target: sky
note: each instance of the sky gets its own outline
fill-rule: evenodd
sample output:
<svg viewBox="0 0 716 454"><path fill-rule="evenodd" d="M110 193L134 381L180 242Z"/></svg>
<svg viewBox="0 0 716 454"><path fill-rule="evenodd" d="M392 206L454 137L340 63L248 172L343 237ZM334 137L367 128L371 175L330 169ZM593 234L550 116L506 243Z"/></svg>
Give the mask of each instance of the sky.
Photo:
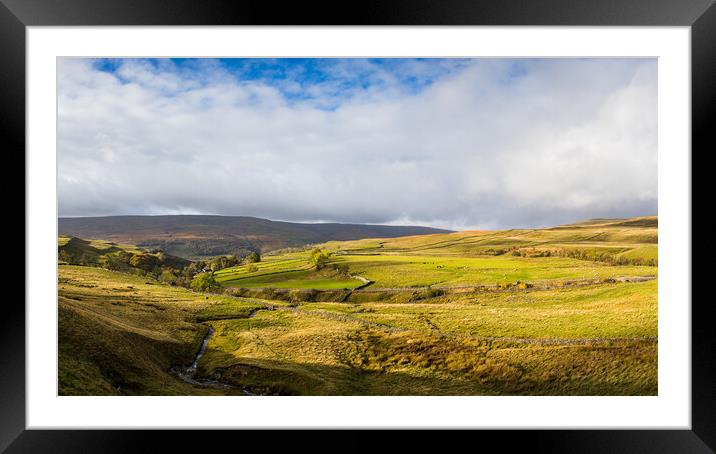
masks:
<svg viewBox="0 0 716 454"><path fill-rule="evenodd" d="M96 216L138 214L207 214L251 216L288 221L425 225L459 230L550 226L597 217L624 217L657 214L657 59L100 59L66 58L58 60L58 191L60 216Z"/></svg>

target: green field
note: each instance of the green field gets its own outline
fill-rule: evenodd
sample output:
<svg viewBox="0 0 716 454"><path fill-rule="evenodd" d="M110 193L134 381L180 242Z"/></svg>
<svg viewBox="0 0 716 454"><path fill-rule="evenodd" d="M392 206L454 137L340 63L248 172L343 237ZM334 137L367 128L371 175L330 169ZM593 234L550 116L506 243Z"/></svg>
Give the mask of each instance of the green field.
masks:
<svg viewBox="0 0 716 454"><path fill-rule="evenodd" d="M656 268L638 266L616 267L596 262L587 262L574 259L550 257L540 258L517 258L506 256L483 258L466 258L447 256L399 256L395 255L365 256L338 256L333 260L337 263L347 263L352 272L374 281L377 287L403 287L469 285L491 284L503 282L554 280L561 280L614 277L626 275L637 276L652 276L656 274Z"/></svg>
<svg viewBox="0 0 716 454"><path fill-rule="evenodd" d="M259 288L310 289L330 290L335 289L351 289L361 285L362 281L345 277L337 277L328 273L320 273L307 269L286 267L280 271L273 270L268 272L263 266L260 271L251 273L242 271L247 267L238 267L220 271L216 273L216 278L219 283L227 287ZM294 262L290 259L289 264ZM267 263L273 265L272 261Z"/></svg>
<svg viewBox="0 0 716 454"><path fill-rule="evenodd" d="M214 276L228 294L201 294L139 276L84 266L59 265L60 394L97 395L117 394L152 395L224 394L379 395L657 395L658 302L656 217L627 220L602 220L549 229L459 233L327 243L317 246L331 254L321 270L310 264L310 250L264 255L261 262L217 271ZM214 331L194 377L205 382L195 384L181 380L171 371L190 364L210 326ZM352 276L361 276L372 283L356 291L364 282ZM245 288L253 297L236 297Z"/></svg>
<svg viewBox="0 0 716 454"><path fill-rule="evenodd" d="M222 270L216 274L218 282L227 287L260 288L292 288L335 289L357 287L361 282L348 277L357 275L374 282L373 286L380 288L437 286L442 287L507 283L613 278L625 276L657 276L657 256L655 218L646 218L646 226L625 226L618 222L567 226L551 229L517 230L490 232L465 232L386 239L374 239L345 242L330 242L318 246L331 253L329 265L346 267L344 274L313 271L309 260L310 251L270 255L252 272L247 272L247 265ZM593 255L600 260L592 260Z"/></svg>

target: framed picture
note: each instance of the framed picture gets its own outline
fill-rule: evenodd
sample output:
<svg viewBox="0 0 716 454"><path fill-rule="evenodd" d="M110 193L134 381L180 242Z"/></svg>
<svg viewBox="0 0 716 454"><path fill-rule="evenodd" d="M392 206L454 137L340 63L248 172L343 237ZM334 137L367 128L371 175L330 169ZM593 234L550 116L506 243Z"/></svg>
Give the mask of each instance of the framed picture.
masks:
<svg viewBox="0 0 716 454"><path fill-rule="evenodd" d="M463 2L364 5L349 16L315 5L280 9L255 2L195 5L182 1L136 4L3 0L1 12L3 55L2 106L6 149L23 156L26 170L26 304L5 304L0 447L8 452L140 451L149 437L200 450L203 433L140 431L136 429L330 429L338 441L364 451L372 442L365 429L480 429L479 436L504 443L505 429L514 430L514 447L563 452L714 452L713 337L707 303L692 300L692 150L713 145L706 119L712 111L716 8L707 0L676 5L575 3ZM411 432L387 442L386 447L426 446L428 432ZM284 444L310 443L315 434L293 431Z"/></svg>

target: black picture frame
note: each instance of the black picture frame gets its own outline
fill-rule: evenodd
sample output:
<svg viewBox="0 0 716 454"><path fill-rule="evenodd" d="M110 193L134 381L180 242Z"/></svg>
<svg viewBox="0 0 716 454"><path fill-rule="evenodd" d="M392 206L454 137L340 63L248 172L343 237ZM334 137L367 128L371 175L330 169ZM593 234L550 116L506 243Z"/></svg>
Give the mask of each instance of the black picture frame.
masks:
<svg viewBox="0 0 716 454"><path fill-rule="evenodd" d="M640 26L690 26L692 35L692 159L697 149L703 154L716 148L708 118L715 118L716 102L716 7L713 0L634 0L615 2L592 0L491 1L461 0L364 1L341 5L336 2L297 2L281 5L266 1L118 0L0 0L0 129L5 156L13 157L24 167L25 135L25 62L26 26L108 25L433 25L450 26L475 25ZM328 434L336 441L316 441L319 435L309 432L283 432L277 436L238 434L226 431L208 436L187 431L99 431L25 430L25 310L20 298L4 300L0 327L0 452L140 452L152 449L152 441L193 451L226 441L247 450L254 439L270 450L281 447L295 448L305 443L315 450L370 450L376 447L406 450L435 443L448 447L458 442L452 438L446 443L444 435L413 431L388 435L378 446L365 431L334 431ZM557 452L713 452L716 448L716 408L715 339L709 299L692 304L692 430L536 430L460 432L461 441L477 448L496 444L504 449Z"/></svg>

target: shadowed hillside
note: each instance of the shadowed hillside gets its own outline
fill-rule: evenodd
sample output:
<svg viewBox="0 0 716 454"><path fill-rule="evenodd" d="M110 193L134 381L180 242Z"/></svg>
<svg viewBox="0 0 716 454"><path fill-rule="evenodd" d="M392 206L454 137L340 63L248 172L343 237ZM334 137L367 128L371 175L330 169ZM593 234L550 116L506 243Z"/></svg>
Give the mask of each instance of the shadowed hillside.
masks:
<svg viewBox="0 0 716 454"><path fill-rule="evenodd" d="M377 237L388 238L410 235L419 235L449 232L444 230L425 227L368 225L331 223L313 224L282 222L250 217L187 215L165 216L124 216L65 218L59 218L59 233L84 238L93 238L135 244L139 246L159 248L170 254L186 257L204 257L229 254L243 255L252 251L261 252L290 247L299 247L309 244Z"/></svg>

